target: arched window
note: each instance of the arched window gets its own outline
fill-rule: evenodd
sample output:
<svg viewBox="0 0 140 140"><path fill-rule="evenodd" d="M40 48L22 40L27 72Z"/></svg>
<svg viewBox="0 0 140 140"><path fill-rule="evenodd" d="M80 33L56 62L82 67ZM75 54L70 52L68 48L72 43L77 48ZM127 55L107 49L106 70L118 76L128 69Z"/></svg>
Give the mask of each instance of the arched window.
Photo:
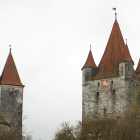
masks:
<svg viewBox="0 0 140 140"><path fill-rule="evenodd" d="M100 83L98 83L98 87L100 87Z"/></svg>

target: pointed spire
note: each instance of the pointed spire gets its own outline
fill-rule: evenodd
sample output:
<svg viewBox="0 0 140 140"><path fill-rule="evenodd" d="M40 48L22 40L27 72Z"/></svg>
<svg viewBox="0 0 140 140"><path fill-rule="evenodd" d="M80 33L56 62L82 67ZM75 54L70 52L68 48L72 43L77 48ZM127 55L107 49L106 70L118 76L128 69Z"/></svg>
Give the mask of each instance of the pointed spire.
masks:
<svg viewBox="0 0 140 140"><path fill-rule="evenodd" d="M115 22L117 22L117 13L115 11Z"/></svg>
<svg viewBox="0 0 140 140"><path fill-rule="evenodd" d="M117 22L117 18L116 7L111 9L114 10L115 10L115 22Z"/></svg>
<svg viewBox="0 0 140 140"><path fill-rule="evenodd" d="M90 49L90 50L86 61L82 69L86 67L92 67L97 68L97 67L95 63L92 55L91 48ZM91 45L89 46L91 47Z"/></svg>
<svg viewBox="0 0 140 140"><path fill-rule="evenodd" d="M118 63L119 63L121 57L124 50L124 45L125 45L121 32L121 30L120 30L118 22L114 22L113 26L108 42L105 50L101 60L98 67L99 69L98 73L97 73L93 79L100 79L108 77L114 77L119 75L118 67Z"/></svg>
<svg viewBox="0 0 140 140"><path fill-rule="evenodd" d="M140 57L139 60L136 70L136 73L139 74L140 74Z"/></svg>
<svg viewBox="0 0 140 140"><path fill-rule="evenodd" d="M11 45L9 45L10 49L10 53L11 51Z"/></svg>
<svg viewBox="0 0 140 140"><path fill-rule="evenodd" d="M5 65L4 69L1 76L0 83L2 84L11 85L24 86L21 82L17 69L12 55L11 50L8 56L7 61Z"/></svg>

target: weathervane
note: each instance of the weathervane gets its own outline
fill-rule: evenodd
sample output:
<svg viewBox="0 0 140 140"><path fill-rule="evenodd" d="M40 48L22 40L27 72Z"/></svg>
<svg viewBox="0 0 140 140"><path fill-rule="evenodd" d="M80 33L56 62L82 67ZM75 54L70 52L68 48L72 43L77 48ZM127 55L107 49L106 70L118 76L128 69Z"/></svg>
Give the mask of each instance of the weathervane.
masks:
<svg viewBox="0 0 140 140"><path fill-rule="evenodd" d="M114 10L115 10L115 22L117 22L117 18L116 7L111 9Z"/></svg>
<svg viewBox="0 0 140 140"><path fill-rule="evenodd" d="M10 53L11 51L11 45L9 45L10 49Z"/></svg>
<svg viewBox="0 0 140 140"><path fill-rule="evenodd" d="M91 44L90 46L90 51L91 49Z"/></svg>
<svg viewBox="0 0 140 140"><path fill-rule="evenodd" d="M127 38L126 40L126 46L127 44Z"/></svg>

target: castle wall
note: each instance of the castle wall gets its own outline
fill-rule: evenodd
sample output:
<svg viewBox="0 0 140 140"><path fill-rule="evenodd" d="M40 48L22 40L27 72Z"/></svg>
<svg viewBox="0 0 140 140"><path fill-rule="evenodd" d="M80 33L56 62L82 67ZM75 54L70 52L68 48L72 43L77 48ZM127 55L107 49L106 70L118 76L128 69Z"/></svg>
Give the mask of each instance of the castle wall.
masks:
<svg viewBox="0 0 140 140"><path fill-rule="evenodd" d="M23 87L19 86L7 85L0 85L0 104L1 114L7 122L9 125L10 123L10 127L9 131L12 132L16 130L18 130L17 133L20 137L22 134L22 113L23 97Z"/></svg>
<svg viewBox="0 0 140 140"><path fill-rule="evenodd" d="M106 114L112 116L119 116L119 115L123 117L124 116L124 112L127 108L130 109L132 104L133 106L134 104L134 96L135 96L134 92L136 87L137 81L135 78L126 76L119 76L121 77L107 78L106 81L109 82L107 86L105 87L102 86L102 81L103 83L105 79L96 80L92 81L86 81L82 83L83 87L82 85L82 118L85 119L83 118L87 115L91 118L93 118L94 115L98 115L102 116Z"/></svg>

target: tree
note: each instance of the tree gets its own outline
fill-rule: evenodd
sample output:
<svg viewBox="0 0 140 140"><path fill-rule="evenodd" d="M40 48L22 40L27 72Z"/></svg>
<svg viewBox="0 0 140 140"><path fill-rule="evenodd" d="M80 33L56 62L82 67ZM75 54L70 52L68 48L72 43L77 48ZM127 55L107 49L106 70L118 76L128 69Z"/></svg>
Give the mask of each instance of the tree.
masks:
<svg viewBox="0 0 140 140"><path fill-rule="evenodd" d="M137 87L135 93L135 103L131 108L130 110L126 110L125 113L125 118L119 117L117 119L110 117L106 116L102 117L97 116L93 117L96 119L91 119L87 117L83 122L79 121L74 125L70 125L70 123L65 122L61 124L59 129L56 132L53 140L136 140L140 139L140 87Z"/></svg>

